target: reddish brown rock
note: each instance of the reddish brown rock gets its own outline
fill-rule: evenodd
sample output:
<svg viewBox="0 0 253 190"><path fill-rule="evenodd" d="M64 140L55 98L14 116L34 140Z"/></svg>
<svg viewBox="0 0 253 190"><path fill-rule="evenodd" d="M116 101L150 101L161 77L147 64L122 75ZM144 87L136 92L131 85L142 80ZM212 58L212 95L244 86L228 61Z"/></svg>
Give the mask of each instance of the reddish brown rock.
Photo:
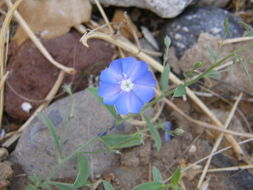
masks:
<svg viewBox="0 0 253 190"><path fill-rule="evenodd" d="M59 69L52 65L39 51L31 41L26 41L21 47L14 51L10 51L13 52L9 59L8 68L10 72L7 82L5 93L5 111L12 117L16 119L23 120L27 119L36 108L43 100L53 86L59 73ZM66 76L63 82L67 84L72 83L73 91L78 91L87 87L88 85L88 78L90 74L96 75L111 62L114 49L110 44L100 40L91 40L88 42L90 47L86 48L79 42L81 35L75 32L72 32L57 38L49 40L42 40L42 42L53 57L56 60L62 64L70 67L74 67L77 71L74 76ZM24 111L21 106L25 101L32 105L32 110L28 113ZM57 94L60 96L64 93L62 91Z"/></svg>

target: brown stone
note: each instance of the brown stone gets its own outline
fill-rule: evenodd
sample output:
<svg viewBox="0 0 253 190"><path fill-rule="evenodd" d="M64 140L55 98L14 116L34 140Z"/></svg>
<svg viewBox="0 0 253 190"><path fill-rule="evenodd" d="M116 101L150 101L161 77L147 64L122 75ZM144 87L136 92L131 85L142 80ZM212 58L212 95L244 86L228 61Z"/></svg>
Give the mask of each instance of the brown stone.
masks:
<svg viewBox="0 0 253 190"><path fill-rule="evenodd" d="M26 41L22 46L12 52L13 52L9 59L8 68L10 72L6 85L5 96L5 111L13 118L21 120L25 120L35 111L39 104L41 104L46 96L53 86L60 71L53 65L42 55L32 41ZM82 36L76 32L71 32L60 37L48 40L42 40L42 42L53 58L63 65L76 68L77 73L73 76L69 75L65 77L63 84L67 84L72 83L72 88L74 92L78 91L87 87L88 85L88 78L91 74L96 75L110 63L114 50L112 46L105 42L100 40L89 40L89 48L84 47L79 41ZM32 105L32 110L28 113L22 110L21 106L25 101ZM58 94L58 97L63 95L62 89Z"/></svg>

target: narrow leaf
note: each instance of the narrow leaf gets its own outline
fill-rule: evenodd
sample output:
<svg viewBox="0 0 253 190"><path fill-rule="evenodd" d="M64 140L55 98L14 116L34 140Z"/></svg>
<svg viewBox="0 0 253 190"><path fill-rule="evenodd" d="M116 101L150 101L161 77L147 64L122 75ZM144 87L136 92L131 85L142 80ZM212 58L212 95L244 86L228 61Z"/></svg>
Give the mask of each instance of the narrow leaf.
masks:
<svg viewBox="0 0 253 190"><path fill-rule="evenodd" d="M169 76L170 68L168 64L165 64L163 68L163 71L161 77L160 83L161 89L163 92L167 91L169 82Z"/></svg>
<svg viewBox="0 0 253 190"><path fill-rule="evenodd" d="M168 55L169 47L171 43L171 39L167 36L164 38L165 50L163 58L163 65L169 64L168 63L168 57L169 59Z"/></svg>
<svg viewBox="0 0 253 190"><path fill-rule="evenodd" d="M157 130L154 126L152 122L151 122L149 118L144 115L144 120L145 120L150 132L153 139L154 139L157 150L158 151L160 150L161 146L161 139L159 134Z"/></svg>
<svg viewBox="0 0 253 190"><path fill-rule="evenodd" d="M113 116L115 119L119 119L119 116L116 111L114 107L112 106L107 105L103 103L103 99L98 95L98 89L96 88L87 88L87 90L99 100L105 107Z"/></svg>
<svg viewBox="0 0 253 190"><path fill-rule="evenodd" d="M41 184L40 187L44 188L42 189L52 190L52 188L49 184L45 182L46 183Z"/></svg>
<svg viewBox="0 0 253 190"><path fill-rule="evenodd" d="M252 37L253 35L253 30L246 33L247 38L248 37Z"/></svg>
<svg viewBox="0 0 253 190"><path fill-rule="evenodd" d="M172 184L171 189L174 190L181 190L179 185L177 184Z"/></svg>
<svg viewBox="0 0 253 190"><path fill-rule="evenodd" d="M200 61L196 63L195 62L194 69L198 69L201 68L204 63Z"/></svg>
<svg viewBox="0 0 253 190"><path fill-rule="evenodd" d="M173 184L178 184L181 176L181 172L180 168L177 168L173 174L170 180L170 183Z"/></svg>
<svg viewBox="0 0 253 190"><path fill-rule="evenodd" d="M228 19L225 19L223 24L224 26L224 38L228 38L227 37L229 30L229 23Z"/></svg>
<svg viewBox="0 0 253 190"><path fill-rule="evenodd" d="M177 86L174 92L173 96L176 97L181 97L185 95L186 94L186 90L184 85L182 84L181 84Z"/></svg>
<svg viewBox="0 0 253 190"><path fill-rule="evenodd" d="M165 190L166 188L164 184L160 182L151 182L147 183L141 184L133 188L135 189L132 190Z"/></svg>
<svg viewBox="0 0 253 190"><path fill-rule="evenodd" d="M171 44L171 38L168 36L167 35L164 39L164 43L167 49Z"/></svg>
<svg viewBox="0 0 253 190"><path fill-rule="evenodd" d="M59 155L59 159L60 158L62 153L62 149L60 144L59 141L59 137L57 135L56 129L54 125L50 119L49 120L48 116L43 113L40 113L39 116L40 118L48 128L52 137L53 137L54 143L56 147L57 151Z"/></svg>
<svg viewBox="0 0 253 190"><path fill-rule="evenodd" d="M114 190L114 189L111 184L107 181L103 181L103 185L105 190Z"/></svg>
<svg viewBox="0 0 253 190"><path fill-rule="evenodd" d="M152 169L152 171L153 181L158 182L162 182L163 181L162 176L158 168L157 168L153 166Z"/></svg>
<svg viewBox="0 0 253 190"><path fill-rule="evenodd" d="M216 54L211 47L208 46L207 49L210 56L213 60L215 63L217 59L217 55Z"/></svg>
<svg viewBox="0 0 253 190"><path fill-rule="evenodd" d="M26 187L26 189L24 190L36 190L38 189L34 186L30 184Z"/></svg>
<svg viewBox="0 0 253 190"><path fill-rule="evenodd" d="M138 133L134 135L109 135L101 136L101 138L106 145L111 149L118 149L131 147L139 145L143 143L143 134Z"/></svg>
<svg viewBox="0 0 253 190"><path fill-rule="evenodd" d="M50 181L49 183L55 186L61 190L76 190L76 188L72 186L74 185L66 183L65 183L53 181Z"/></svg>
<svg viewBox="0 0 253 190"><path fill-rule="evenodd" d="M74 183L74 187L78 188L84 186L87 182L87 180L89 176L89 167L88 162L85 156L84 156L80 153L79 152L77 157L78 165L78 174Z"/></svg>
<svg viewBox="0 0 253 190"><path fill-rule="evenodd" d="M239 23L248 31L252 31L253 29L250 25L242 21Z"/></svg>
<svg viewBox="0 0 253 190"><path fill-rule="evenodd" d="M37 175L33 174L32 176L29 176L29 178L33 183L34 184L36 185L40 183L41 181L39 177Z"/></svg>
<svg viewBox="0 0 253 190"><path fill-rule="evenodd" d="M206 74L206 77L211 78L219 78L220 76L220 72L216 70L212 70Z"/></svg>

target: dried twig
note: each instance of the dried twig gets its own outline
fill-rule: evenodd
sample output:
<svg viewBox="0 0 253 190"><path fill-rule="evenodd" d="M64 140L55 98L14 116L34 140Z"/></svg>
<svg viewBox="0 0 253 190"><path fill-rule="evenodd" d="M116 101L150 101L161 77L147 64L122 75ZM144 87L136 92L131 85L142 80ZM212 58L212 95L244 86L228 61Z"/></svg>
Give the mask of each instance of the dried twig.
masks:
<svg viewBox="0 0 253 190"><path fill-rule="evenodd" d="M185 168L182 168L182 172L185 172L190 169L194 167L204 161L208 159L209 158L209 154L208 156L206 156L197 161L192 164L191 164ZM213 155L214 156L221 153L226 151L232 148L232 146L227 146L229 147L226 147L215 152ZM253 138L251 138L246 140L245 140L238 143L240 145L251 142L253 141Z"/></svg>
<svg viewBox="0 0 253 190"><path fill-rule="evenodd" d="M253 134L247 133L238 132L222 128L210 124L205 122L193 119L189 116L186 114L179 108L173 103L166 98L164 98L163 101L174 110L176 111L184 117L189 121L199 126L209 129L218 131L224 133L225 136L226 134L244 137L248 137L249 138L253 137Z"/></svg>
<svg viewBox="0 0 253 190"><path fill-rule="evenodd" d="M253 164L248 165L236 166L231 167L219 168L212 169L208 169L207 172L219 172L230 171L234 171L247 169L251 169L253 168Z"/></svg>
<svg viewBox="0 0 253 190"><path fill-rule="evenodd" d="M197 186L199 188L201 187L206 175L207 171L209 167L214 153L218 148L223 138L224 134L222 133L220 133L216 141L210 154L205 166L203 170ZM239 103L242 97L242 92L237 99L225 123L224 128L224 129L228 129L227 128L232 120L233 117L235 113Z"/></svg>
<svg viewBox="0 0 253 190"><path fill-rule="evenodd" d="M26 22L18 12L19 11L15 11L14 14L15 17L23 29L27 34L36 46L45 57L51 63L58 68L69 74L73 74L75 73L75 69L67 67L61 64L55 60L53 58L40 41L33 32ZM5 0L5 1L9 8L12 8L13 6L12 2L9 0ZM22 1L24 0L19 0Z"/></svg>
<svg viewBox="0 0 253 190"><path fill-rule="evenodd" d="M222 45L225 45L235 43L244 42L248 41L253 40L253 37L239 37L237 38L227 39L222 42Z"/></svg>
<svg viewBox="0 0 253 190"><path fill-rule="evenodd" d="M119 36L118 38L99 32L91 32L91 33L84 35L81 40L84 45L88 47L87 41L88 39L93 38L101 39L111 43L125 50L134 55L140 59L147 62L147 63L155 69L160 72L163 72L163 66L158 62L151 57L144 53L140 51L139 50L136 46L124 38ZM188 88L186 88L186 92L189 97L203 110L218 127L222 128L223 126L222 124L216 117L200 99ZM233 146L235 153L239 156L243 155L243 151L241 148L235 140L231 135L225 134L225 136L229 143ZM178 78L171 72L169 76L170 80L174 83L178 85L182 83L182 81Z"/></svg>
<svg viewBox="0 0 253 190"><path fill-rule="evenodd" d="M5 48L6 36L8 28L9 28L10 22L13 16L14 12L23 0L19 0L15 2L15 3L10 9L7 14L1 28L0 37L0 62L1 68L0 72L0 76L3 80L4 76L5 68L4 69L5 63L5 55L4 57ZM4 96L4 88L1 88L0 95L0 127L1 129L2 121L3 112ZM3 85L4 87L4 82Z"/></svg>

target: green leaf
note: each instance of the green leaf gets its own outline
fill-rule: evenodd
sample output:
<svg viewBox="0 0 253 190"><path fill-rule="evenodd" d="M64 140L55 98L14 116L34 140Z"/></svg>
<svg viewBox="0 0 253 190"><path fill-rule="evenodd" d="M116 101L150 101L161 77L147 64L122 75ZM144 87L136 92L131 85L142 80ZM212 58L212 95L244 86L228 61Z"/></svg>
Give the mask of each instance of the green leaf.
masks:
<svg viewBox="0 0 253 190"><path fill-rule="evenodd" d="M248 31L253 31L253 28L248 24L242 21L239 23Z"/></svg>
<svg viewBox="0 0 253 190"><path fill-rule="evenodd" d="M170 68L168 64L165 64L163 68L163 72L162 73L160 82L161 90L164 92L168 90L169 78Z"/></svg>
<svg viewBox="0 0 253 190"><path fill-rule="evenodd" d="M41 180L40 179L37 175L33 174L32 176L29 176L29 178L33 183L33 184L37 185L40 184Z"/></svg>
<svg viewBox="0 0 253 190"><path fill-rule="evenodd" d="M165 48L165 52L163 58L163 65L169 64L168 63L168 53L169 47L171 43L171 40L167 35L164 39Z"/></svg>
<svg viewBox="0 0 253 190"><path fill-rule="evenodd" d="M105 190L114 190L114 189L111 184L107 181L103 181L103 185Z"/></svg>
<svg viewBox="0 0 253 190"><path fill-rule="evenodd" d="M174 92L173 96L176 97L181 97L185 95L186 94L186 90L184 84L181 84L177 86Z"/></svg>
<svg viewBox="0 0 253 190"><path fill-rule="evenodd" d="M44 189L52 190L52 188L49 184L45 182L46 183L41 184L40 187L42 187Z"/></svg>
<svg viewBox="0 0 253 190"><path fill-rule="evenodd" d="M206 74L205 77L212 78L219 78L220 76L220 72L216 70L212 70Z"/></svg>
<svg viewBox="0 0 253 190"><path fill-rule="evenodd" d="M99 100L105 107L113 116L114 118L118 120L120 118L115 109L114 106L110 106L103 103L103 99L98 95L98 89L96 88L87 88L87 90Z"/></svg>
<svg viewBox="0 0 253 190"><path fill-rule="evenodd" d="M170 180L170 183L173 184L178 184L181 176L181 172L180 168L177 168L173 174Z"/></svg>
<svg viewBox="0 0 253 190"><path fill-rule="evenodd" d="M157 130L154 126L150 119L144 115L144 120L145 120L150 132L153 139L154 139L157 150L158 151L160 150L161 146L161 139L159 134Z"/></svg>
<svg viewBox="0 0 253 190"><path fill-rule="evenodd" d="M74 184L62 183L63 182L50 181L49 183L55 186L61 190L76 190L76 188L72 185Z"/></svg>
<svg viewBox="0 0 253 190"><path fill-rule="evenodd" d="M133 135L106 135L101 137L101 138L106 145L111 149L118 149L131 147L139 145L143 143L143 134L141 133L137 133Z"/></svg>
<svg viewBox="0 0 253 190"><path fill-rule="evenodd" d="M215 63L217 59L217 55L216 54L211 47L208 46L207 49L209 54L213 60Z"/></svg>
<svg viewBox="0 0 253 190"><path fill-rule="evenodd" d="M26 190L37 190L37 187L33 185L29 184L26 188Z"/></svg>
<svg viewBox="0 0 253 190"><path fill-rule="evenodd" d="M152 171L153 181L158 182L163 182L162 176L158 168L157 168L153 166L152 169Z"/></svg>
<svg viewBox="0 0 253 190"><path fill-rule="evenodd" d="M73 93L72 94L71 84L65 84L63 85L63 89L68 95L72 95Z"/></svg>
<svg viewBox="0 0 253 190"><path fill-rule="evenodd" d="M147 183L141 184L133 188L135 189L132 190L165 190L166 188L166 187L163 183L159 182L151 182Z"/></svg>
<svg viewBox="0 0 253 190"><path fill-rule="evenodd" d="M253 35L253 30L246 33L247 38L248 37L252 37Z"/></svg>
<svg viewBox="0 0 253 190"><path fill-rule="evenodd" d="M74 183L74 187L78 188L84 186L87 182L87 180L89 176L89 167L88 162L85 156L82 155L82 153L78 153L77 159L78 163L78 174Z"/></svg>
<svg viewBox="0 0 253 190"><path fill-rule="evenodd" d="M181 190L180 186L177 184L172 184L171 187L172 190Z"/></svg>
<svg viewBox="0 0 253 190"><path fill-rule="evenodd" d="M198 69L201 68L204 63L200 61L196 63L195 62L194 69Z"/></svg>
<svg viewBox="0 0 253 190"><path fill-rule="evenodd" d="M224 38L226 38L228 34L229 30L229 22L227 18L224 20L223 26L224 24Z"/></svg>
<svg viewBox="0 0 253 190"><path fill-rule="evenodd" d="M164 43L167 49L171 44L171 38L168 36L167 35L164 39Z"/></svg>
<svg viewBox="0 0 253 190"><path fill-rule="evenodd" d="M57 151L59 155L58 155L60 159L62 153L62 149L60 144L59 141L59 137L57 135L56 129L54 125L50 119L49 120L48 116L43 113L39 113L39 117L44 123L48 128L52 137L53 137L54 143L56 147Z"/></svg>

